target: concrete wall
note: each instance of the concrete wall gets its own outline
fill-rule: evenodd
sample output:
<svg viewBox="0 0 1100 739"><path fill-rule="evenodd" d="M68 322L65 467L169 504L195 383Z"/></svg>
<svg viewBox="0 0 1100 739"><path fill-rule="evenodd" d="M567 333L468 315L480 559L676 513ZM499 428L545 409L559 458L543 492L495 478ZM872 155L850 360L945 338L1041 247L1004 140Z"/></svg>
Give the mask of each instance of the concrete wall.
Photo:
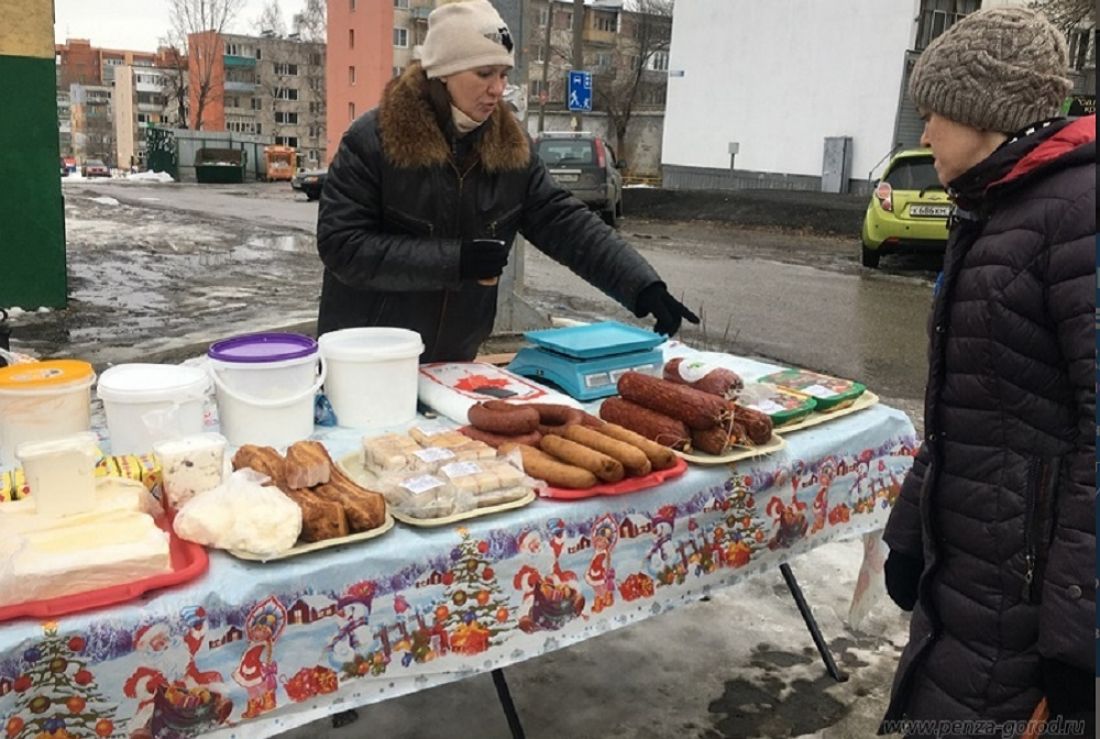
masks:
<svg viewBox="0 0 1100 739"><path fill-rule="evenodd" d="M609 131L607 115L600 112L584 113L583 129L603 137L616 151L618 158L626 161L628 175L648 177L658 176L661 168L660 155L664 112L637 112L632 116L628 129L624 151L618 150L613 132ZM562 131L573 130L571 114L559 111L546 111L544 125L545 131ZM538 132L538 117L537 108L529 108L527 126L530 134L535 137Z"/></svg>
<svg viewBox="0 0 1100 739"><path fill-rule="evenodd" d="M733 166L751 173L821 177L825 137L850 136L853 140L853 179L861 178L891 149L898 95L919 1L813 0L677 0L673 22L667 109L661 160L666 166L731 170L729 143L740 144Z"/></svg>

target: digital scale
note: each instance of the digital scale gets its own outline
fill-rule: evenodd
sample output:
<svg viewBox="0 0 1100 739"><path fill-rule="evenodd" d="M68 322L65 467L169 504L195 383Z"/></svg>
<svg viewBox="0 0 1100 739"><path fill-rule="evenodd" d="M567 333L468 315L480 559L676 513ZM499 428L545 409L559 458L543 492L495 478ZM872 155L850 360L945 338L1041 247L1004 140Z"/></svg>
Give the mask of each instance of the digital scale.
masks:
<svg viewBox="0 0 1100 739"><path fill-rule="evenodd" d="M572 397L585 402L616 395L618 379L629 370L660 377L663 369L663 354L658 348L667 338L653 332L617 322L609 322L527 332L523 336L535 346L523 347L508 366L509 370L519 375L552 383Z"/></svg>

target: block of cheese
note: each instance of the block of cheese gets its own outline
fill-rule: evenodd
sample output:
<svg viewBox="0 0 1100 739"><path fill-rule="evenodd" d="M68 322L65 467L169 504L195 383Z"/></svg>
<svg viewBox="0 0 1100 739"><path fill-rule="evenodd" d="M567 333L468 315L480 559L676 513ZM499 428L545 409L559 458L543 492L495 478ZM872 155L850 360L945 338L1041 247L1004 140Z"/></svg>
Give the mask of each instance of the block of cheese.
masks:
<svg viewBox="0 0 1100 739"><path fill-rule="evenodd" d="M39 513L50 516L66 516L92 511L95 507L95 469L99 452L97 447L98 437L92 432L85 432L47 441L23 443L17 448L16 455L23 467L30 493Z"/></svg>
<svg viewBox="0 0 1100 739"><path fill-rule="evenodd" d="M442 467L440 472L459 489L476 495L521 485L525 479L525 473L506 461L493 459L473 462L459 462Z"/></svg>
<svg viewBox="0 0 1100 739"><path fill-rule="evenodd" d="M388 434L383 436L364 438L363 443L363 458L365 466L372 470L381 472L405 469L409 464L411 455L420 450L420 445L410 436L403 434Z"/></svg>
<svg viewBox="0 0 1100 739"><path fill-rule="evenodd" d="M3 536L0 544L0 605L57 597L128 583L170 571L169 535L156 526L152 518L145 513L116 511L89 522L67 524L44 530Z"/></svg>
<svg viewBox="0 0 1100 739"><path fill-rule="evenodd" d="M65 517L49 516L38 513L33 498L27 498L0 505L0 538L8 533L15 534L43 531L59 527L96 522L103 516L114 513L142 512L155 517L161 514L160 505L141 482L120 478L102 478L96 483L94 508L88 512Z"/></svg>
<svg viewBox="0 0 1100 739"><path fill-rule="evenodd" d="M469 461L477 459L491 459L496 457L496 450L483 442L472 439L454 430L431 432L415 426L410 432L412 438L425 448L447 449L455 454L455 461Z"/></svg>
<svg viewBox="0 0 1100 739"><path fill-rule="evenodd" d="M190 436L177 440L163 442L156 445L154 451L162 466L164 491L169 505L176 510L198 493L218 487L223 481L225 470L225 454L227 439L219 434L207 433Z"/></svg>

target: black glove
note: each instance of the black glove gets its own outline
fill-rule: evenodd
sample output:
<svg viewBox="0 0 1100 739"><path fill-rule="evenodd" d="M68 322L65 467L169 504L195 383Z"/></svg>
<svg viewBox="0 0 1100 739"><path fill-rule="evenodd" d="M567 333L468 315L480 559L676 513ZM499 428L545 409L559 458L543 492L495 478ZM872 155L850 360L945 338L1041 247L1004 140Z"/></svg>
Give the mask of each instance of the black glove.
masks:
<svg viewBox="0 0 1100 739"><path fill-rule="evenodd" d="M1060 716L1069 721L1087 721L1087 731L1080 736L1095 736L1095 678L1090 672L1057 660L1042 658L1041 666L1044 693L1047 699L1051 722Z"/></svg>
<svg viewBox="0 0 1100 739"><path fill-rule="evenodd" d="M656 282L643 289L636 299L635 315L640 318L651 314L656 319L655 332L671 337L679 331L682 319L686 319L693 324L699 324L700 319L684 305L670 295L665 284L661 282Z"/></svg>
<svg viewBox="0 0 1100 739"><path fill-rule="evenodd" d="M459 273L461 279L472 280L495 278L501 275L508 260L510 245L503 241L494 239L474 239L463 241L460 248L459 263Z"/></svg>
<svg viewBox="0 0 1100 739"><path fill-rule="evenodd" d="M892 600L904 611L912 611L918 599L918 585L924 566L923 559L911 556L895 550L889 554L884 567L887 591Z"/></svg>

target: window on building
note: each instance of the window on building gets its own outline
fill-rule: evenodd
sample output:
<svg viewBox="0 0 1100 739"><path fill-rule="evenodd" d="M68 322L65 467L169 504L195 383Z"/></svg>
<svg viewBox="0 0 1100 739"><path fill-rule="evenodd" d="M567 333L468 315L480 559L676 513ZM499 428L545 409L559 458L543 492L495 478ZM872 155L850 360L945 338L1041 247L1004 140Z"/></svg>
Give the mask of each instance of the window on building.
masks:
<svg viewBox="0 0 1100 739"><path fill-rule="evenodd" d="M298 64L284 63L274 63L274 70L276 75L291 76L298 76Z"/></svg>
<svg viewBox="0 0 1100 739"><path fill-rule="evenodd" d="M350 12L355 12L356 8L356 0L349 0L349 8Z"/></svg>
<svg viewBox="0 0 1100 739"><path fill-rule="evenodd" d="M250 104L251 109L257 111L262 110L262 100L256 96L251 99L251 106Z"/></svg>
<svg viewBox="0 0 1100 739"><path fill-rule="evenodd" d="M322 54L314 52L309 54L308 60L309 66L321 66L324 64Z"/></svg>
<svg viewBox="0 0 1100 739"><path fill-rule="evenodd" d="M234 96L225 96L225 103L226 107L231 108L235 108L239 107L239 99Z"/></svg>
<svg viewBox="0 0 1100 739"><path fill-rule="evenodd" d="M355 104L352 102L348 104L348 117L349 121L354 121L356 113Z"/></svg>
<svg viewBox="0 0 1100 739"><path fill-rule="evenodd" d="M298 138L293 136L275 136L275 145L288 146L294 148L298 148Z"/></svg>
<svg viewBox="0 0 1100 739"><path fill-rule="evenodd" d="M356 69L354 65L348 66L348 81L349 85L356 85Z"/></svg>
<svg viewBox="0 0 1100 739"><path fill-rule="evenodd" d="M1069 59L1071 69L1080 71L1095 66L1095 29L1089 30L1079 30L1072 32L1069 36Z"/></svg>
<svg viewBox="0 0 1100 739"><path fill-rule="evenodd" d="M255 51L255 57L253 57L257 60L261 60L262 58L262 52L261 48L257 47Z"/></svg>
<svg viewBox="0 0 1100 739"><path fill-rule="evenodd" d="M400 76L403 72L405 68L398 66L394 66L392 69L392 76L395 78Z"/></svg>
<svg viewBox="0 0 1100 739"><path fill-rule="evenodd" d="M243 55L243 47L239 44L234 42L226 43L225 50L226 55L239 56Z"/></svg>
<svg viewBox="0 0 1100 739"><path fill-rule="evenodd" d="M298 113L294 112L290 112L276 111L274 117L276 123L286 125L298 125Z"/></svg>
<svg viewBox="0 0 1100 739"><path fill-rule="evenodd" d="M950 28L953 24L966 15L979 9L980 0L921 0L921 8L918 20L918 28L916 50L923 50L933 40Z"/></svg>
<svg viewBox="0 0 1100 739"><path fill-rule="evenodd" d="M608 69L613 66L614 61L613 54L610 52L601 51L596 53L595 60L595 65L597 69Z"/></svg>
<svg viewBox="0 0 1100 739"><path fill-rule="evenodd" d="M297 101L299 98L299 91L295 88L276 88L274 98L280 100L286 100Z"/></svg>
<svg viewBox="0 0 1100 739"><path fill-rule="evenodd" d="M555 16L554 28L561 30L566 30L572 28L573 22L573 11L558 11Z"/></svg>
<svg viewBox="0 0 1100 739"><path fill-rule="evenodd" d="M533 61L540 64L544 62L546 50L544 44L540 42L535 46L533 55L534 57Z"/></svg>
<svg viewBox="0 0 1100 739"><path fill-rule="evenodd" d="M667 51L655 51L649 58L647 66L648 70L667 72L669 67L669 55Z"/></svg>
<svg viewBox="0 0 1100 739"><path fill-rule="evenodd" d="M540 98L544 91L548 91L547 83L541 79L537 79L530 82L530 96L537 100Z"/></svg>
<svg viewBox="0 0 1100 739"><path fill-rule="evenodd" d="M540 28L545 28L549 19L549 9L546 7L540 7L537 12L537 26Z"/></svg>
<svg viewBox="0 0 1100 739"><path fill-rule="evenodd" d="M608 32L612 33L617 31L617 14L600 12L595 14L594 21L594 26L597 31Z"/></svg>
<svg viewBox="0 0 1100 739"><path fill-rule="evenodd" d="M315 163L319 161L319 152L315 150L310 150L307 155L308 160Z"/></svg>
<svg viewBox="0 0 1100 739"><path fill-rule="evenodd" d="M409 9L409 0L394 0L394 8L399 9Z"/></svg>
<svg viewBox="0 0 1100 739"><path fill-rule="evenodd" d="M348 29L348 49L354 49L355 45L355 34L354 29Z"/></svg>
<svg viewBox="0 0 1100 739"><path fill-rule="evenodd" d="M408 48L408 30L401 28L393 28L393 45L398 48Z"/></svg>
<svg viewBox="0 0 1100 739"><path fill-rule="evenodd" d="M318 102L309 102L309 110L310 114L319 114L323 112L323 108L322 103Z"/></svg>

